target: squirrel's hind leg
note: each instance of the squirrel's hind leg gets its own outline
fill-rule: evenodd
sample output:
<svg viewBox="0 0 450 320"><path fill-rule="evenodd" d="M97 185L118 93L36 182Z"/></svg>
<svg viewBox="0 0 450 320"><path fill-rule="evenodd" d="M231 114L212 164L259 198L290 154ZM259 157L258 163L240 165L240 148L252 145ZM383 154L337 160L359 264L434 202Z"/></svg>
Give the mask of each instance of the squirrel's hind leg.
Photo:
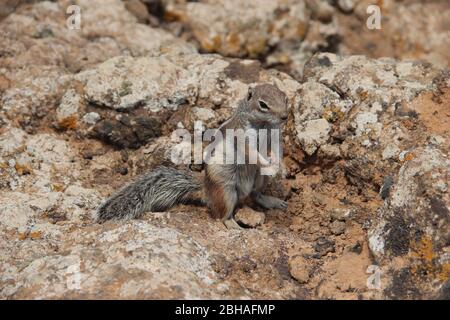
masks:
<svg viewBox="0 0 450 320"><path fill-rule="evenodd" d="M225 226L229 229L244 229L235 221L234 217L234 213L236 205L238 201L237 191L233 190L229 190L225 192L225 194L224 201L226 205L225 204L226 209L225 213L222 217L222 221Z"/></svg>
<svg viewBox="0 0 450 320"><path fill-rule="evenodd" d="M241 228L235 220L233 216L235 208L238 202L238 198L236 189L231 186L224 186L220 184L216 183L208 177L205 181L206 197L206 201L209 208L212 217L217 219L221 219L224 225L229 229L234 228Z"/></svg>

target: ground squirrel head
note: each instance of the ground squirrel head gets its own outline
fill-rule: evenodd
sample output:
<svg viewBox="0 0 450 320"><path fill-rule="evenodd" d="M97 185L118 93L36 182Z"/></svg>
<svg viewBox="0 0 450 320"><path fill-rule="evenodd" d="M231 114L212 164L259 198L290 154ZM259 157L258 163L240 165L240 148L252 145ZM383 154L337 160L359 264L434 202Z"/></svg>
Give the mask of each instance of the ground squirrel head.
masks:
<svg viewBox="0 0 450 320"><path fill-rule="evenodd" d="M285 93L280 90L277 86L269 84L262 84L254 87L250 87L246 99L246 103L250 112L250 121L254 123L261 122L272 123L274 124L281 123L287 120L288 114L288 99Z"/></svg>

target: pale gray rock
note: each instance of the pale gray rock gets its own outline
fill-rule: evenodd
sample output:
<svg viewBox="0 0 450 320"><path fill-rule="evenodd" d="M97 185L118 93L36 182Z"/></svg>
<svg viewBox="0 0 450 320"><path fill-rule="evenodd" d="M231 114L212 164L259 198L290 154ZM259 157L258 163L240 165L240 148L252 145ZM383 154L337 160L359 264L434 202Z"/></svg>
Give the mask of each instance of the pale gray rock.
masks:
<svg viewBox="0 0 450 320"><path fill-rule="evenodd" d="M76 126L78 120L78 116L83 106L82 103L82 98L74 89L70 89L65 92L57 109L56 110L56 119L60 127L74 129Z"/></svg>
<svg viewBox="0 0 450 320"><path fill-rule="evenodd" d="M289 66L292 75L301 80L304 63L317 51L322 47L327 47L339 33L337 21L333 17L334 8L325 1L269 0L261 0L244 2L237 0L180 1L176 0L163 1L166 15L174 19L176 23L181 23L195 39L201 49L207 52L216 52L229 57L243 57L258 58L262 56L268 66L282 65Z"/></svg>
<svg viewBox="0 0 450 320"><path fill-rule="evenodd" d="M368 232L369 247L379 264L384 268L392 268L394 275L392 285L392 292L388 294L395 298L405 298L409 296L408 292L396 291L396 288L403 286L395 278L395 274L402 272L406 275L403 281L411 281L411 284L420 295L431 297L435 296L445 283L444 279L447 275L446 266L448 262L448 247L450 215L448 209L449 202L447 190L450 160L440 151L431 147L414 149L413 158L405 162L398 173L391 191L383 206L379 209ZM393 258L408 261L414 260L418 268L410 268L408 263L405 267L399 267L393 262ZM442 281L430 281L428 277L438 277ZM421 272L427 272L428 276L422 274ZM432 264L427 262L436 259Z"/></svg>
<svg viewBox="0 0 450 320"><path fill-rule="evenodd" d="M172 228L156 227L141 221L112 226L106 229L98 225L85 230L77 231L73 238L65 239L61 245L69 251L38 257L27 263L20 272L13 265L3 264L0 281L2 284L1 297L19 298L32 297L40 299L75 298L94 298L99 296L123 298L148 299L161 297L195 299L220 297L220 291L217 287L218 281L212 268L208 251L201 245ZM92 243L88 246L73 241L77 238ZM3 257L6 253L3 248L0 253Z"/></svg>
<svg viewBox="0 0 450 320"><path fill-rule="evenodd" d="M345 12L348 13L352 12L355 6L357 5L358 1L359 0L338 0L338 2L337 3L340 9Z"/></svg>

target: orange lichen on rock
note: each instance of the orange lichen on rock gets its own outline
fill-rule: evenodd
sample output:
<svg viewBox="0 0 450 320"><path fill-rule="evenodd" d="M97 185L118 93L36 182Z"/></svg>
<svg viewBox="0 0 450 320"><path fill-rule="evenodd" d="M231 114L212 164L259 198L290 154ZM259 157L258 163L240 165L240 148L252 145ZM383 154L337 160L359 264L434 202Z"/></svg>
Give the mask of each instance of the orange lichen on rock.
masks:
<svg viewBox="0 0 450 320"><path fill-rule="evenodd" d="M34 231L32 232L23 232L19 233L18 239L22 241L27 240L25 239L37 240L42 238L42 232L40 231Z"/></svg>
<svg viewBox="0 0 450 320"><path fill-rule="evenodd" d="M15 168L18 174L20 175L24 175L32 173L32 168L30 164L28 163L22 164L16 163L15 166Z"/></svg>
<svg viewBox="0 0 450 320"><path fill-rule="evenodd" d="M413 259L417 260L417 264L413 266L412 271L416 274L426 275L429 278L443 282L447 281L450 277L450 263L439 263L439 255L435 253L432 239L428 236L424 235L420 240L411 244L411 255Z"/></svg>
<svg viewBox="0 0 450 320"><path fill-rule="evenodd" d="M76 129L78 120L78 116L74 115L66 118L59 122L60 127L66 129Z"/></svg>

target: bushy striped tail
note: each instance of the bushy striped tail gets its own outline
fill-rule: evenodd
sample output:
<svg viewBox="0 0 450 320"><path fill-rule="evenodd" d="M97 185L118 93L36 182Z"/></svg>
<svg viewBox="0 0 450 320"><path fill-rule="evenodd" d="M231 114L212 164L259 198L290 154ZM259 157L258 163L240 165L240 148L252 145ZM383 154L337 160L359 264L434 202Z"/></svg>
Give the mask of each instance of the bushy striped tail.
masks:
<svg viewBox="0 0 450 320"><path fill-rule="evenodd" d="M114 219L136 218L148 211L164 211L172 207L177 204L201 200L199 195L201 190L201 185L191 174L171 168L161 166L137 179L116 192L99 206L96 213L96 218L98 222Z"/></svg>

